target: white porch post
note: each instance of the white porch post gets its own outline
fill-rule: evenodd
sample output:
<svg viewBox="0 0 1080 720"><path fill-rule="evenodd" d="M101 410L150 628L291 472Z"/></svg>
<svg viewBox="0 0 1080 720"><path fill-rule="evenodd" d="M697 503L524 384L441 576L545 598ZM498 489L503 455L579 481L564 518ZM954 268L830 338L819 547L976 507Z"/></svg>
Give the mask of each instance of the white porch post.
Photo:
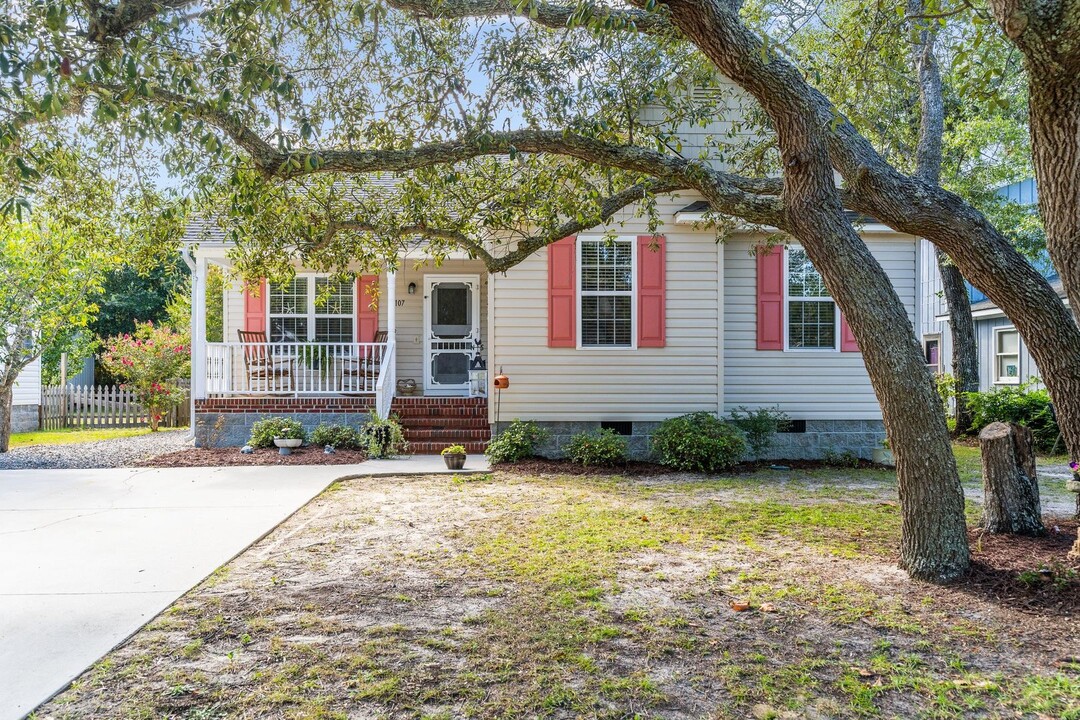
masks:
<svg viewBox="0 0 1080 720"><path fill-rule="evenodd" d="M387 306L387 341L392 343L396 341L396 272L392 270L387 270L387 277L386 300Z"/></svg>
<svg viewBox="0 0 1080 720"><path fill-rule="evenodd" d="M206 384L206 282L208 266L208 260L204 257L198 257L196 261L195 271L192 276L191 331L192 399L205 399L207 395ZM191 421L194 423L194 413Z"/></svg>

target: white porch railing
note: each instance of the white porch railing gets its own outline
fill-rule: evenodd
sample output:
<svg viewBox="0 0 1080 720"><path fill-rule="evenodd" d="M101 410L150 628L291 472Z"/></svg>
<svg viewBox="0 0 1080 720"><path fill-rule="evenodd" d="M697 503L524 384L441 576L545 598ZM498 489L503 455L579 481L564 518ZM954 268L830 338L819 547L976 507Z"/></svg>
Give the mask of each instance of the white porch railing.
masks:
<svg viewBox="0 0 1080 720"><path fill-rule="evenodd" d="M396 389L396 345L395 341L390 341L387 345L376 383L376 412L381 419L389 417L392 404Z"/></svg>
<svg viewBox="0 0 1080 720"><path fill-rule="evenodd" d="M210 395L258 395L273 394L303 396L346 394L375 394L383 376L393 376L392 343L252 343L226 342L206 344L206 392ZM391 401L394 388L392 378L389 385Z"/></svg>

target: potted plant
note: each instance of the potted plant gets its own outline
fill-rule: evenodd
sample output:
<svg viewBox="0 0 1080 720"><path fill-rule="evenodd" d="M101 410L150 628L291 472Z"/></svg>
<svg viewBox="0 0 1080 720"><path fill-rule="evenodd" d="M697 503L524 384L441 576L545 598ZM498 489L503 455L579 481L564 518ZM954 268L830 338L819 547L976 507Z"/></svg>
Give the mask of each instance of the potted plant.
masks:
<svg viewBox="0 0 1080 720"><path fill-rule="evenodd" d="M463 468L467 457L466 451L464 446L460 444L455 444L444 448L441 452L447 469L456 470Z"/></svg>
<svg viewBox="0 0 1080 720"><path fill-rule="evenodd" d="M304 435L303 428L299 424L283 423L274 437L274 443L282 455L289 455L293 449L300 448L304 441Z"/></svg>
<svg viewBox="0 0 1080 720"><path fill-rule="evenodd" d="M876 464L888 466L895 466L895 459L890 448L889 441L886 439L882 441L880 448L874 448L872 452L872 461Z"/></svg>

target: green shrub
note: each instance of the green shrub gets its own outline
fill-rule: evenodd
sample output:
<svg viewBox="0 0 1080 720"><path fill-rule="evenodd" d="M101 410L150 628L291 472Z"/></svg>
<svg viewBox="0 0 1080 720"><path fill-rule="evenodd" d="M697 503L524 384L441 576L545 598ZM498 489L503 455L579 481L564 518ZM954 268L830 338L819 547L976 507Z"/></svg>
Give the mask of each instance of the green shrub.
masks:
<svg viewBox="0 0 1080 720"><path fill-rule="evenodd" d="M545 441L550 437L550 433L533 422L525 422L515 419L511 424L489 443L485 454L491 463L515 462L535 455L535 446Z"/></svg>
<svg viewBox="0 0 1080 720"><path fill-rule="evenodd" d="M777 407L769 408L765 407L751 410L744 406L739 406L731 411L729 421L744 433L750 449L755 456L763 456L771 445L774 437L777 433L786 429L790 422L788 416Z"/></svg>
<svg viewBox="0 0 1080 720"><path fill-rule="evenodd" d="M628 452L628 444L626 438L608 428L602 428L592 432L583 432L573 436L566 447L566 454L571 461L586 466L610 466L625 463Z"/></svg>
<svg viewBox="0 0 1080 720"><path fill-rule="evenodd" d="M1016 423L1028 427L1032 432L1037 450L1045 452L1052 449L1059 435L1059 429L1051 409L1051 402L1049 394L1045 389L1031 389L1031 383L1014 386L997 387L989 391L966 393L968 405L972 412L972 432L977 432L992 422Z"/></svg>
<svg viewBox="0 0 1080 720"><path fill-rule="evenodd" d="M248 444L255 448L265 448L274 447L274 437L307 440L307 434L299 420L283 417L270 417L256 422L252 425L251 434Z"/></svg>
<svg viewBox="0 0 1080 720"><path fill-rule="evenodd" d="M407 451L408 447L402 426L398 422L395 415L385 419L379 418L376 413L372 410L367 421L360 429L359 436L361 448L365 450L370 458L385 458L401 454Z"/></svg>
<svg viewBox="0 0 1080 720"><path fill-rule="evenodd" d="M310 439L312 444L319 446L331 446L337 449L345 449L349 450L360 449L364 447L357 429L342 424L320 423L311 434Z"/></svg>
<svg viewBox="0 0 1080 720"><path fill-rule="evenodd" d="M747 452L747 443L742 432L736 427L707 412L698 412L665 420L652 436L652 449L662 464L681 470L700 472L712 472L733 466Z"/></svg>

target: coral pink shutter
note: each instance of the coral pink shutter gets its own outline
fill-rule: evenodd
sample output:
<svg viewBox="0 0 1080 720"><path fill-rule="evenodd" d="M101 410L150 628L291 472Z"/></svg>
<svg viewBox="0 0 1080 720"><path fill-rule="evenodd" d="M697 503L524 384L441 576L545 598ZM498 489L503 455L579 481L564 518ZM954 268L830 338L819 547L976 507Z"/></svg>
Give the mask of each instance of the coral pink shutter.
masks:
<svg viewBox="0 0 1080 720"><path fill-rule="evenodd" d="M859 348L858 344L845 317L841 311L840 320L840 348L842 352L858 352Z"/></svg>
<svg viewBox="0 0 1080 720"><path fill-rule="evenodd" d="M638 235L638 348L656 348L665 346L666 285L665 255L666 251L666 240L664 236Z"/></svg>
<svg viewBox="0 0 1080 720"><path fill-rule="evenodd" d="M756 298L757 320L756 346L758 350L784 350L783 329L784 275L783 245L778 245L770 248L763 246L757 247L757 294Z"/></svg>
<svg viewBox="0 0 1080 720"><path fill-rule="evenodd" d="M548 347L577 347L576 316L576 236L571 236L551 244L547 247L548 255Z"/></svg>
<svg viewBox="0 0 1080 720"><path fill-rule="evenodd" d="M249 283L244 283L244 330L248 332L267 332L267 283L265 278L258 280L257 291L252 292L253 284Z"/></svg>
<svg viewBox="0 0 1080 720"><path fill-rule="evenodd" d="M372 307L373 299L371 290L377 286L379 279L378 275L362 275L357 277L356 284L356 338L359 343L372 343L378 330L379 320L378 307Z"/></svg>

